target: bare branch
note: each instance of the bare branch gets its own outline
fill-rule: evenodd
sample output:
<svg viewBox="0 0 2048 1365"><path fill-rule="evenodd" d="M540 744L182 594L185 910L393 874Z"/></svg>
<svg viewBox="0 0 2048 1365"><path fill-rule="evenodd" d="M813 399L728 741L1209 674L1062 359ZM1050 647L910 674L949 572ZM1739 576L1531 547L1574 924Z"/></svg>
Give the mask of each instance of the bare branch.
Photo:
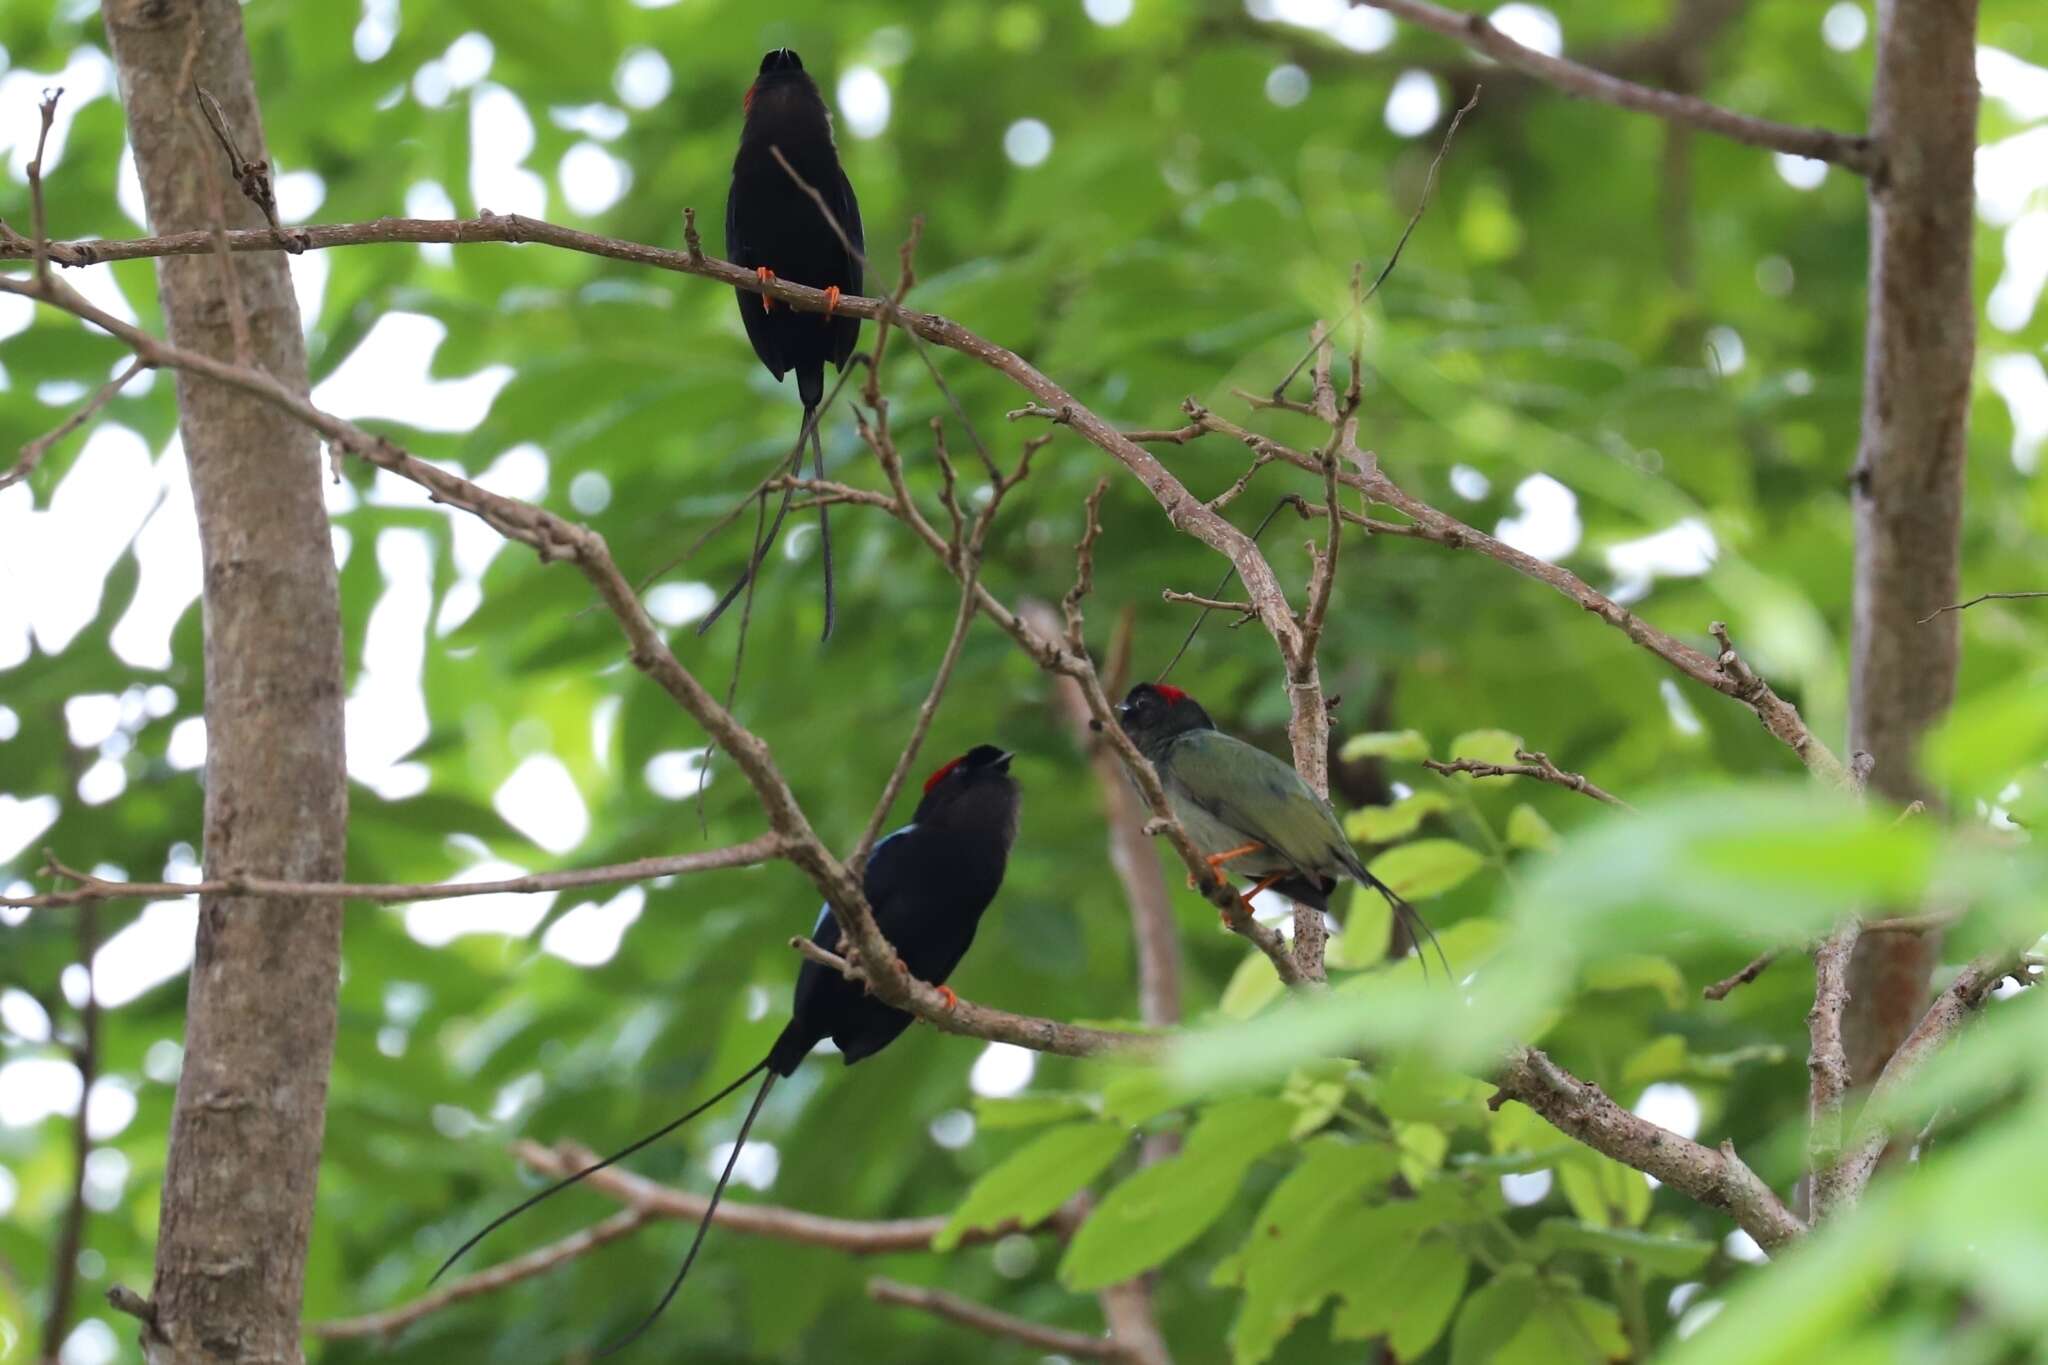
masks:
<svg viewBox="0 0 2048 1365"><path fill-rule="evenodd" d="M1843 1108L1852 1080L1843 1034L1843 1017L1850 997L1849 966L1861 929L1853 914L1814 947L1815 996L1807 1017L1811 1045L1809 1058L1810 1092L1809 1170L1813 1173L1812 1214L1816 1223L1830 1216L1842 1202L1840 1159L1843 1137Z"/></svg>
<svg viewBox="0 0 2048 1365"><path fill-rule="evenodd" d="M1119 1361L1129 1358L1125 1350L1112 1338L1046 1327L945 1292L877 1277L868 1281L868 1296L879 1303L915 1308L991 1336L1021 1342L1032 1348L1076 1359Z"/></svg>
<svg viewBox="0 0 2048 1365"><path fill-rule="evenodd" d="M1597 1086L1578 1080L1540 1051L1526 1046L1514 1049L1495 1080L1500 1089L1488 1103L1494 1108L1510 1098L1524 1103L1560 1131L1611 1158L1653 1176L1707 1206L1725 1211L1766 1250L1775 1250L1801 1238L1807 1227L1743 1161L1725 1141L1717 1151L1639 1117L1617 1104Z"/></svg>
<svg viewBox="0 0 2048 1365"><path fill-rule="evenodd" d="M55 1361L68 1332L79 1277L78 1264L88 1213L85 1190L87 1166L93 1149L89 1123L89 1103L99 1070L99 1011L93 967L99 944L96 906L83 907L76 926L78 960L85 974L84 999L79 1008L80 1038L71 1051L80 1079L79 1101L73 1121L73 1181L64 1217L53 1248L50 1281L51 1289L43 1331L43 1358Z"/></svg>
<svg viewBox="0 0 2048 1365"><path fill-rule="evenodd" d="M1157 1052L1164 1039L1145 1034L1072 1025L1049 1019L1020 1015L960 1000L950 992L910 978L892 951L887 960L895 965L895 974L913 982L919 992L929 992L942 1003L934 1014L916 1013L941 1031L1011 1044L1057 1055L1088 1056L1110 1053L1122 1056L1146 1056ZM792 937L789 945L806 959L833 970L849 980L863 983L880 996L883 974L869 971L867 954L852 950L837 954L804 937Z"/></svg>
<svg viewBox="0 0 2048 1365"><path fill-rule="evenodd" d="M1502 765L1461 758L1445 761L1423 759L1422 766L1442 774L1466 773L1478 777L1498 777L1513 776L1528 777L1572 790L1605 804L1632 811L1635 807L1601 788L1582 775L1560 769L1544 752L1517 749L1517 765Z"/></svg>
<svg viewBox="0 0 2048 1365"><path fill-rule="evenodd" d="M737 845L690 854L646 858L620 864L527 875L499 880L418 884L302 883L250 876L213 879L194 883L154 883L105 880L49 860L41 872L76 882L76 889L17 898L0 898L0 906L12 908L46 908L127 899L164 899L195 895L272 896L323 896L376 903L409 903L487 895L539 893L646 880L757 864L784 856L789 843L785 836L771 833Z"/></svg>
<svg viewBox="0 0 2048 1365"><path fill-rule="evenodd" d="M644 1207L632 1207L559 1240L485 1270L455 1280L443 1288L396 1307L376 1313L309 1324L307 1330L320 1340L342 1340L364 1337L389 1338L415 1322L452 1305L499 1290L543 1274L582 1255L629 1235L650 1221L654 1214Z"/></svg>
<svg viewBox="0 0 2048 1365"><path fill-rule="evenodd" d="M1388 260L1368 289L1358 289L1359 271L1354 269L1353 302L1345 314L1338 319L1330 334L1350 320L1361 317L1364 304L1377 294L1393 273L1405 247L1428 207L1438 174L1464 119L1476 106L1484 87L1475 84L1465 103L1455 112L1432 160L1416 204ZM1278 406L1292 406L1285 392L1302 367L1315 353L1317 347L1313 344L1274 389L1268 402ZM1363 361L1354 353L1354 390L1357 384L1357 367Z"/></svg>
<svg viewBox="0 0 2048 1365"><path fill-rule="evenodd" d="M1758 955L1736 973L1702 989L1703 998L1712 1001L1722 1000L1736 989L1757 979L1776 959L1781 950L1773 948Z"/></svg>
<svg viewBox="0 0 2048 1365"><path fill-rule="evenodd" d="M1699 98L1632 83L1575 62L1534 51L1503 34L1483 16L1443 8L1423 0L1363 0L1369 4L1483 52L1511 68L1538 77L1568 95L1646 113L1750 145L1834 163L1866 176L1879 170L1882 158L1871 139L1822 129L1775 123L1726 110Z"/></svg>
<svg viewBox="0 0 2048 1365"><path fill-rule="evenodd" d="M1105 807L1110 863L1122 887L1131 917L1137 964L1140 1019L1153 1027L1170 1027L1180 1022L1180 943L1169 890L1134 789L1111 748L1092 727L1086 694L1081 684L1071 677L1054 675L1055 695L1075 740L1087 756ZM1038 629L1049 632L1059 629L1052 610L1043 603L1026 603L1022 614Z"/></svg>
<svg viewBox="0 0 2048 1365"><path fill-rule="evenodd" d="M44 91L39 107L40 123L34 158L26 166L26 177L31 200L32 256L36 278L44 283L48 280L51 249L47 228L47 217L42 178L43 163L47 140L53 124L55 112L64 89L60 88Z"/></svg>
<svg viewBox="0 0 2048 1365"><path fill-rule="evenodd" d="M138 357L113 378L99 388L85 404L51 431L22 446L16 465L0 474L0 491L30 476L52 447L88 423L138 374L149 367L147 362Z"/></svg>
<svg viewBox="0 0 2048 1365"><path fill-rule="evenodd" d="M934 1239L950 1220L947 1215L887 1220L848 1220L778 1206L722 1201L712 1219L720 1227L735 1232L863 1255L929 1250ZM648 1216L695 1223L704 1216L709 1197L678 1190L615 1166L587 1175L582 1184ZM566 1142L550 1147L528 1141L513 1143L511 1151L520 1162L542 1174L560 1178L597 1163L598 1155L580 1144ZM1021 1232L1065 1230L1067 1222L1064 1212L1057 1212L1043 1224L1027 1227L1014 1222L965 1231L961 1245L982 1244Z"/></svg>
<svg viewBox="0 0 2048 1365"><path fill-rule="evenodd" d="M1929 1062L1982 1006L1998 983L2013 970L2015 954L2002 951L1973 960L1939 996L1900 1046L1896 1049L1871 1088L1867 1107L1878 1109L1914 1082ZM1888 1127L1872 1120L1867 1111L1833 1169L1816 1175L1816 1216L1854 1204L1865 1190L1892 1135ZM1832 1196L1830 1204L1823 1208L1818 1197L1824 1187Z"/></svg>
<svg viewBox="0 0 2048 1365"><path fill-rule="evenodd" d="M1945 613L1962 611L1988 600L2019 600L2048 598L2048 591L2002 591L1984 593L1965 601L1941 607L1936 611L1918 619L1918 624L1926 624Z"/></svg>

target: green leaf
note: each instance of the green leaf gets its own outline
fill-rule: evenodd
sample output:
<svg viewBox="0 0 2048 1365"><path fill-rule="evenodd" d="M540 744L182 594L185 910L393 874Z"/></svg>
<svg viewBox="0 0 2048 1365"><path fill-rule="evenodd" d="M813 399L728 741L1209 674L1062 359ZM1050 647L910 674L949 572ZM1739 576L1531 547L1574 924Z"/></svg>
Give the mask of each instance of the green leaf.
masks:
<svg viewBox="0 0 2048 1365"><path fill-rule="evenodd" d="M1377 890L1353 883L1344 913L1342 930L1331 938L1325 949L1325 967L1342 970L1368 969L1386 963L1392 919L1392 907Z"/></svg>
<svg viewBox="0 0 2048 1365"><path fill-rule="evenodd" d="M1526 803L1519 803L1511 810L1506 826L1506 840L1513 847L1546 852L1555 851L1560 845L1559 837L1554 829L1534 807Z"/></svg>
<svg viewBox="0 0 2048 1365"><path fill-rule="evenodd" d="M1605 1227L1638 1226L1648 1217L1652 1194L1642 1173L1600 1155L1587 1151L1560 1165L1558 1172L1559 1183L1574 1211L1584 1222Z"/></svg>
<svg viewBox="0 0 2048 1365"><path fill-rule="evenodd" d="M1214 1157L1199 1160L1186 1153L1141 1170L1108 1192L1074 1236L1059 1264L1058 1278L1063 1287L1076 1292L1090 1291L1131 1278L1164 1262L1195 1239L1224 1212L1234 1198L1247 1164Z"/></svg>
<svg viewBox="0 0 2048 1365"><path fill-rule="evenodd" d="M1092 1115L1094 1108L1090 1096L1070 1093L1041 1093L1001 1098L978 1097L973 1101L977 1126L986 1129L998 1129L1032 1127Z"/></svg>
<svg viewBox="0 0 2048 1365"><path fill-rule="evenodd" d="M951 1250L968 1230L990 1228L1012 1220L1028 1226L1043 1219L1108 1168L1128 1143L1128 1132L1122 1124L1095 1122L1063 1126L1050 1130L1025 1145L977 1179L933 1243L934 1250Z"/></svg>
<svg viewBox="0 0 2048 1365"><path fill-rule="evenodd" d="M1675 1278L1687 1276L1699 1270L1715 1250L1715 1243L1691 1238L1661 1236L1633 1229L1616 1229L1563 1218L1549 1218L1540 1225L1535 1240L1537 1246L1553 1252L1576 1251L1631 1259L1654 1273Z"/></svg>
<svg viewBox="0 0 2048 1365"><path fill-rule="evenodd" d="M1227 1017L1241 1020L1253 1017L1283 993L1284 985L1270 960L1262 953L1255 950L1246 954L1235 969L1218 1002L1218 1010Z"/></svg>
<svg viewBox="0 0 2048 1365"><path fill-rule="evenodd" d="M1448 811L1454 805L1450 796L1442 790L1433 788L1413 793L1387 806L1367 806L1351 811L1345 818L1345 832L1353 841L1375 844L1389 843L1413 833L1429 815Z"/></svg>
<svg viewBox="0 0 2048 1365"><path fill-rule="evenodd" d="M1340 751L1340 760L1347 762L1376 757L1413 762L1429 757L1430 751L1426 738L1417 730L1408 730L1364 733L1347 738Z"/></svg>
<svg viewBox="0 0 2048 1365"><path fill-rule="evenodd" d="M1430 1349L1448 1325L1463 1294L1471 1261L1450 1237L1426 1236L1375 1248L1378 1254L1359 1263L1362 1272L1338 1291L1343 1300L1332 1323L1332 1340L1353 1340L1384 1335L1398 1360L1411 1361Z"/></svg>
<svg viewBox="0 0 2048 1365"><path fill-rule="evenodd" d="M1498 765L1511 765L1517 762L1516 754L1523 747L1521 737L1506 731L1497 729L1480 729L1463 733L1454 740L1449 750L1453 757ZM1473 780L1495 782L1509 779L1487 777Z"/></svg>
<svg viewBox="0 0 2048 1365"><path fill-rule="evenodd" d="M1246 1291L1230 1338L1235 1365L1253 1365L1266 1359L1297 1322L1316 1312L1335 1287L1330 1270L1334 1250L1326 1233L1327 1225L1371 1187L1386 1182L1396 1167L1389 1148L1359 1145L1332 1138L1320 1138L1306 1144L1296 1165L1268 1197L1238 1253L1222 1264L1211 1283L1241 1283Z"/></svg>
<svg viewBox="0 0 2048 1365"><path fill-rule="evenodd" d="M1189 1158L1231 1160L1248 1165L1251 1161L1287 1141L1298 1112L1296 1107L1276 1097L1249 1097L1209 1105L1186 1138L1183 1154Z"/></svg>
<svg viewBox="0 0 2048 1365"><path fill-rule="evenodd" d="M1685 1073L1688 1065L1688 1047L1686 1039L1680 1035L1666 1034L1658 1037L1637 1051L1623 1066L1623 1081L1630 1086L1637 1086Z"/></svg>
<svg viewBox="0 0 2048 1365"><path fill-rule="evenodd" d="M1459 886L1485 865L1484 857L1468 846L1452 839L1434 838L1414 841L1388 850L1373 861L1369 870L1398 894L1411 901L1426 900L1439 896Z"/></svg>
<svg viewBox="0 0 2048 1365"><path fill-rule="evenodd" d="M1517 1334L1538 1306L1542 1291L1533 1273L1517 1265L1500 1274L1465 1300L1452 1333L1451 1365L1488 1365Z"/></svg>
<svg viewBox="0 0 2048 1365"><path fill-rule="evenodd" d="M1625 954L1598 959L1588 964L1583 973L1583 980L1587 989L1597 991L1621 991L1643 988L1659 992L1668 1008L1677 1009L1684 1001L1686 993L1683 973L1669 958L1647 954Z"/></svg>
<svg viewBox="0 0 2048 1365"><path fill-rule="evenodd" d="M1557 1365L1561 1362L1597 1362L1623 1359L1630 1353L1617 1310L1611 1305L1581 1294L1571 1294L1546 1283L1538 1286L1539 1299L1515 1335L1490 1358L1499 1365Z"/></svg>

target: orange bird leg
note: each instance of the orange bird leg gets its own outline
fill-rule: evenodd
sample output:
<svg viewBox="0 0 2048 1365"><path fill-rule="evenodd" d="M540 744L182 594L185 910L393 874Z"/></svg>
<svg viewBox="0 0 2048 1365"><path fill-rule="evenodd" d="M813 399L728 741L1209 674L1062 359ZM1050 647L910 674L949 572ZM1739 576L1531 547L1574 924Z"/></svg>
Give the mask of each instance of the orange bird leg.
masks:
<svg viewBox="0 0 2048 1365"><path fill-rule="evenodd" d="M824 319L829 320L838 306L843 293L838 285L829 285L825 288L826 300L826 307L823 315Z"/></svg>
<svg viewBox="0 0 2048 1365"><path fill-rule="evenodd" d="M1240 895L1238 902L1239 908L1243 915L1249 917L1253 912L1253 898L1272 887L1287 876L1285 872L1274 874L1260 880L1248 891ZM1230 925L1232 918L1230 911L1221 911L1219 915L1226 927Z"/></svg>
<svg viewBox="0 0 2048 1365"><path fill-rule="evenodd" d="M1265 845L1257 842L1251 842L1236 848L1212 855L1207 856L1205 860L1212 871L1220 870L1222 865L1236 859L1265 849ZM1192 872L1187 879L1188 889L1195 889L1198 883Z"/></svg>
<svg viewBox="0 0 2048 1365"><path fill-rule="evenodd" d="M767 267L763 266L756 268L755 272L758 279L764 283L769 283L776 279L775 272ZM775 299L763 293L760 297L765 312L772 311L775 303Z"/></svg>
<svg viewBox="0 0 2048 1365"><path fill-rule="evenodd" d="M1218 869L1224 864L1244 856L1265 850L1264 844L1254 841L1233 849L1207 856L1205 860L1212 869Z"/></svg>
<svg viewBox="0 0 2048 1365"><path fill-rule="evenodd" d="M959 1003L957 993L948 986L940 985L934 988L940 995L944 1001L946 1009L950 1011L956 1008Z"/></svg>

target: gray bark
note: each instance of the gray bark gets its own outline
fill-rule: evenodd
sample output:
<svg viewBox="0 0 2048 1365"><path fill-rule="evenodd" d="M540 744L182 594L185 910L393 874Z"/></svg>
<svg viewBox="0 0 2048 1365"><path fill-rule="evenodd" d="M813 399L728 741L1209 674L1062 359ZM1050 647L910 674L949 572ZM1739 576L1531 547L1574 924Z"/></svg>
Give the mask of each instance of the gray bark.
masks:
<svg viewBox="0 0 2048 1365"><path fill-rule="evenodd" d="M189 988L185 1050L165 1175L148 1347L151 1361L298 1361L299 1315L336 1022L341 913L339 903L286 897L204 897ZM253 874L306 883L338 880L344 871L346 809L339 612L317 437L278 410L215 383L179 375L176 393L203 548L207 753L204 859L209 876ZM233 0L102 0L152 232L260 225L262 219L229 179L222 150L202 133L191 84L215 94L246 157L266 156L239 8ZM284 254L161 259L156 265L168 339L179 346L234 360L237 331L246 328L252 362L296 388L307 385L301 324Z"/></svg>
<svg viewBox="0 0 2048 1365"><path fill-rule="evenodd" d="M1917 745L1952 703L1958 673L1960 613L1919 621L1957 598L1968 413L1976 322L1972 275L1973 173L1979 94L1974 70L1977 0L1879 0L1871 131L1884 161L1870 181L1870 261L1862 435L1853 484L1856 535L1850 748L1873 754L1872 789L1897 802L1931 798L1915 766ZM1924 1011L1939 935L1884 934L1863 938L1852 963L1845 1032L1852 1073L1860 1084L1872 1080Z"/></svg>

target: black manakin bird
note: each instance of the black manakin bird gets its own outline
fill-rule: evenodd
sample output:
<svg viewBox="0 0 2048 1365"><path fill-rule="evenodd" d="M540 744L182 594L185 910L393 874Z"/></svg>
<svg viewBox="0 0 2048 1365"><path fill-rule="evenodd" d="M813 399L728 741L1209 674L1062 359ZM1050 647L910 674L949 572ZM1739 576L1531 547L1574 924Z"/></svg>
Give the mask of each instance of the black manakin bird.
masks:
<svg viewBox="0 0 2048 1365"><path fill-rule="evenodd" d="M790 469L800 473L803 443L810 442L815 477L823 479L823 455L816 426L827 361L843 371L856 345L861 320L833 312L841 292L858 294L862 288L863 231L856 195L838 160L829 109L797 53L786 48L768 52L744 97L745 116L725 213L726 255L734 264L753 269L762 280L780 279L824 290L831 299L825 314L799 312L757 293L736 289L742 321L758 358L779 382L794 369L804 417ZM753 578L775 540L791 500L786 488L772 526L760 537L745 571L699 625L706 632ZM833 564L827 510L818 508L824 591L824 639L830 639L835 616ZM822 196L830 218L804 189L806 184Z"/></svg>
<svg viewBox="0 0 2048 1365"><path fill-rule="evenodd" d="M1436 938L1414 907L1366 869L1349 842L1333 810L1286 761L1219 730L1198 702L1176 687L1141 682L1116 707L1119 725L1159 773L1173 812L1213 869L1227 866L1256 883L1243 902L1269 888L1297 903L1326 913L1330 895L1345 876L1380 892L1420 947L1425 935L1434 946Z"/></svg>
<svg viewBox="0 0 2048 1365"><path fill-rule="evenodd" d="M1020 793L1008 770L1012 754L981 744L932 773L911 822L875 845L862 884L879 927L912 975L939 987L950 1003L956 999L944 983L968 951L982 916L998 892L1017 827ZM643 1333L675 1296L694 1261L749 1132L775 1080L791 1075L822 1038L831 1037L847 1066L879 1052L905 1031L915 1017L880 1001L832 969L806 959L796 981L791 1019L762 1061L689 1112L608 1157L553 1184L497 1218L459 1247L436 1272L436 1279L487 1234L540 1201L660 1139L759 1076L763 1077L679 1271L658 1304L631 1332L600 1354L619 1349ZM829 906L823 910L811 935L817 946L837 952L841 933Z"/></svg>

